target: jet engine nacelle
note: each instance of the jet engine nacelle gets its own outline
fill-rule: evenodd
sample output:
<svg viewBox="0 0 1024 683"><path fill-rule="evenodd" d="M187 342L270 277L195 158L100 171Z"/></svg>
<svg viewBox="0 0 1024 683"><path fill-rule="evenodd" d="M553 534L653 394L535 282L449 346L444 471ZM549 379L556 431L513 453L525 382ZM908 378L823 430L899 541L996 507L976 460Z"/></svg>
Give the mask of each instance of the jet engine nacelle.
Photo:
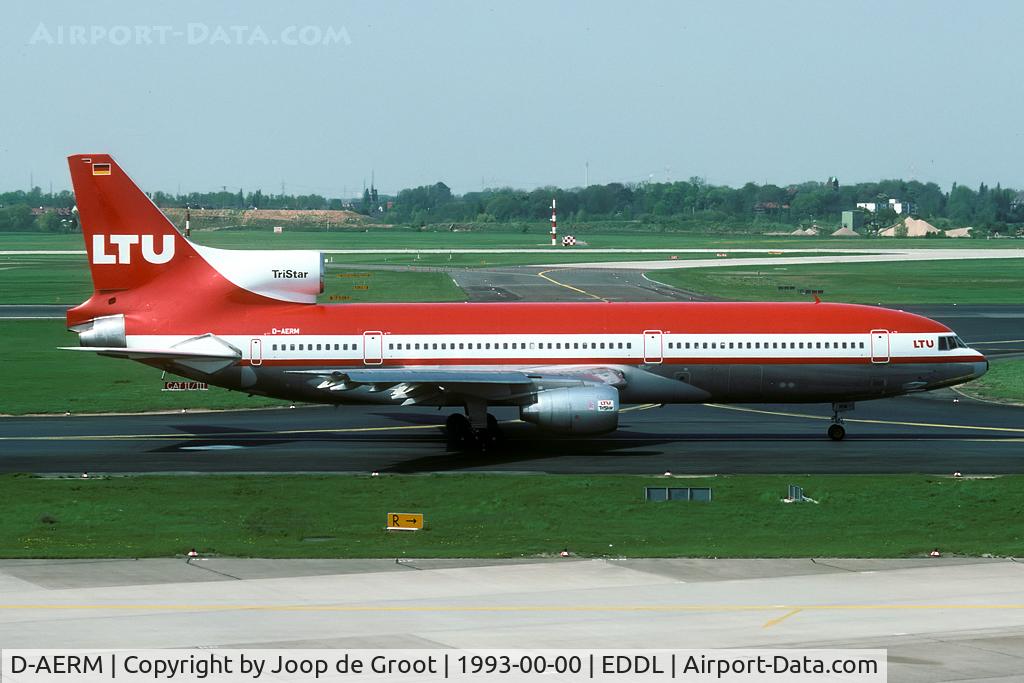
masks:
<svg viewBox="0 0 1024 683"><path fill-rule="evenodd" d="M300 303L314 303L318 294L323 293L323 258L320 252L292 250L225 250L197 245L193 245L197 252L225 278L243 289L275 299Z"/></svg>
<svg viewBox="0 0 1024 683"><path fill-rule="evenodd" d="M617 388L606 386L581 386L557 388L537 392L535 402L521 407L520 412L521 419L553 432L577 434L597 434L613 431L618 427L619 405L619 397Z"/></svg>

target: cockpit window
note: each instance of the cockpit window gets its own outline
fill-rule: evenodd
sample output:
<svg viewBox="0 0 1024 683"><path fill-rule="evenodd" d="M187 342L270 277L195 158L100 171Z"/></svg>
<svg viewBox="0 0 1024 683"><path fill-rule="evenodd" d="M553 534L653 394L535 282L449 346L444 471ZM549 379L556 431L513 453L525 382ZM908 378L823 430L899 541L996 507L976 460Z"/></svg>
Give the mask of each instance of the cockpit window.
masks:
<svg viewBox="0 0 1024 683"><path fill-rule="evenodd" d="M966 344L957 336L953 335L949 335L945 336L940 336L938 340L938 350L952 350L958 348L968 348Z"/></svg>

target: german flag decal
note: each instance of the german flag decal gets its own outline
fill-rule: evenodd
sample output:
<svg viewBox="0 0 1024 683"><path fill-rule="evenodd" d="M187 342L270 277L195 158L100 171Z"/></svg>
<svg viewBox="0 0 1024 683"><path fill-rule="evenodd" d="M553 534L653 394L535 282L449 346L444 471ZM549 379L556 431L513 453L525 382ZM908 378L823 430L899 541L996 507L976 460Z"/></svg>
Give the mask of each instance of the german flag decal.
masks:
<svg viewBox="0 0 1024 683"><path fill-rule="evenodd" d="M107 163L94 163L92 166L92 175L96 176L99 175L111 175L111 164Z"/></svg>

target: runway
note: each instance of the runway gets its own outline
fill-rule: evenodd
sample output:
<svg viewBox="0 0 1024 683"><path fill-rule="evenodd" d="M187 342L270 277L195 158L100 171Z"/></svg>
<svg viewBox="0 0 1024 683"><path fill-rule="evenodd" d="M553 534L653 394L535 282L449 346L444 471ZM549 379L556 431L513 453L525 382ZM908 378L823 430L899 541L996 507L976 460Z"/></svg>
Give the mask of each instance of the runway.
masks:
<svg viewBox="0 0 1024 683"><path fill-rule="evenodd" d="M986 404L945 392L858 404L847 420L848 438L839 444L824 437L830 410L826 405L715 406L711 405L639 406L625 410L619 431L604 436L580 438L552 437L516 420L513 409L495 409L506 439L484 454L446 453L442 427L446 413L430 409L333 408L321 407L216 413L80 417L6 418L0 421L0 471L65 473L92 472L406 472L467 471L562 473L873 473L924 472L1007 473L1024 472L1024 409Z"/></svg>

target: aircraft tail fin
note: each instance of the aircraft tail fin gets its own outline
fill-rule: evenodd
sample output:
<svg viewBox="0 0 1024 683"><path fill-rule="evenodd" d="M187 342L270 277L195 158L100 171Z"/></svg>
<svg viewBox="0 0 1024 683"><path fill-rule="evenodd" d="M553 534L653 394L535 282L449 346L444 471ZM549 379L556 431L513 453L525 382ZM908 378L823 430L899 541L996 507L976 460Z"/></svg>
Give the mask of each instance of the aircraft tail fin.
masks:
<svg viewBox="0 0 1024 683"><path fill-rule="evenodd" d="M80 154L68 158L75 198L95 290L99 292L121 291L142 286L183 262L197 257L196 252L165 216L108 154Z"/></svg>

